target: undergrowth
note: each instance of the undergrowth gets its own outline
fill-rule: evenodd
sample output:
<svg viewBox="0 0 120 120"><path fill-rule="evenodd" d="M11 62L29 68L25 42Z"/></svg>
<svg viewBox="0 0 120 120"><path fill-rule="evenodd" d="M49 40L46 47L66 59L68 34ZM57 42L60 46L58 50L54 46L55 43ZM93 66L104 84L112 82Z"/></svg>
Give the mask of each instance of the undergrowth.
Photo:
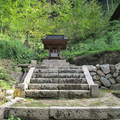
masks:
<svg viewBox="0 0 120 120"><path fill-rule="evenodd" d="M3 89L8 89L12 88L13 84L15 84L15 79L10 76L4 68L0 67L0 87Z"/></svg>
<svg viewBox="0 0 120 120"><path fill-rule="evenodd" d="M30 60L38 58L36 56L36 55L35 51L31 48L26 47L21 41L13 39L12 37L4 36L6 35L1 35L0 38L0 57L3 58L8 59L12 59L17 63L29 63L30 61Z"/></svg>

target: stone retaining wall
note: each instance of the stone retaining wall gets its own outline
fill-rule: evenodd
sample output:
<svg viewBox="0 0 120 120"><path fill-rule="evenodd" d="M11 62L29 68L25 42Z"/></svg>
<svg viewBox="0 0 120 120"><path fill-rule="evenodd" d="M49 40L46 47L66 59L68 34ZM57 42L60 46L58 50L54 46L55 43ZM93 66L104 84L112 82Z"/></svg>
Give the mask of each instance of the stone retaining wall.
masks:
<svg viewBox="0 0 120 120"><path fill-rule="evenodd" d="M96 66L89 66L88 64L88 68L92 77L94 81L94 83L99 85L99 88L104 89L109 89L120 90L120 63L119 63L115 65L106 64L102 65L97 64Z"/></svg>

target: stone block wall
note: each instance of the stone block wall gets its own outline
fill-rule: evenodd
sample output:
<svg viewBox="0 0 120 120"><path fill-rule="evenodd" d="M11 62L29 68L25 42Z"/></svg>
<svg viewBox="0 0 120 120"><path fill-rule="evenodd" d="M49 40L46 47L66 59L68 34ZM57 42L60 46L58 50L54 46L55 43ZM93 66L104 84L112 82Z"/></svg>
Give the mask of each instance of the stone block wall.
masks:
<svg viewBox="0 0 120 120"><path fill-rule="evenodd" d="M107 89L120 90L120 63L119 63L115 65L105 64L101 65L97 64L96 66L91 66L93 67L88 66L88 68L92 77L94 81L94 83L99 85L99 88L103 89Z"/></svg>

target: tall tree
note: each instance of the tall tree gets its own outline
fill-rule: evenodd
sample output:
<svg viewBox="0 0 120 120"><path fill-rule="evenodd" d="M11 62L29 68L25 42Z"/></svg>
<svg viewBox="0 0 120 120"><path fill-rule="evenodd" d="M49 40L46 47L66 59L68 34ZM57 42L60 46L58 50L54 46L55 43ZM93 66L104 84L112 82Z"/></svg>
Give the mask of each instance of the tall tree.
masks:
<svg viewBox="0 0 120 120"><path fill-rule="evenodd" d="M23 33L25 36L26 34L26 42L28 42L28 39L31 33L32 34L36 29L40 29L41 26L38 27L38 24L41 25L43 24L39 22L43 22L41 20L45 21L44 20L44 19L48 13L49 6L48 3L44 2L41 2L37 0L26 0L28 1L21 0L17 1L19 0L17 0L14 4L13 10L12 13L12 21L11 25L13 29L13 31L17 31Z"/></svg>

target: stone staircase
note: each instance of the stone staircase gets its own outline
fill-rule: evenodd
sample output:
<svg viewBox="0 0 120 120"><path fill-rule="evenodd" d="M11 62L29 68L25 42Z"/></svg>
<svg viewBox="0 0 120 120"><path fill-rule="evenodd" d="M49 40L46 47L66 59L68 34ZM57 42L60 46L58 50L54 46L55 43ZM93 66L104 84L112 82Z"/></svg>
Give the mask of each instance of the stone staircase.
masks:
<svg viewBox="0 0 120 120"><path fill-rule="evenodd" d="M41 63L36 65L36 66L30 78L29 82L27 82L28 86L25 90L25 97L38 98L87 98L91 97L90 85L88 83L82 67L83 66L78 66L70 65L64 60L45 60ZM28 77L30 76L29 74Z"/></svg>

